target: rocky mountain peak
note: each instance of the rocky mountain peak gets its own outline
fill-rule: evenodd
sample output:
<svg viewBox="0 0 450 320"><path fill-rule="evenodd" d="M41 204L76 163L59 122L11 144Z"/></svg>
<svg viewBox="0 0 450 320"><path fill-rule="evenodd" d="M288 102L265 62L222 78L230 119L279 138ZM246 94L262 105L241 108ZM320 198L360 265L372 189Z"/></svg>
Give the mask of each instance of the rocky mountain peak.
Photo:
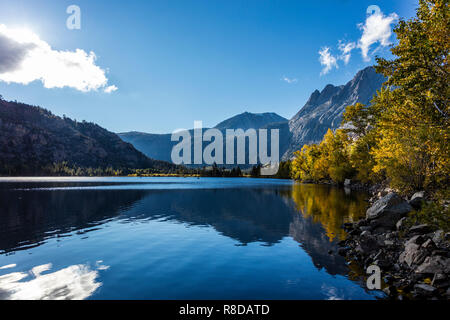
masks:
<svg viewBox="0 0 450 320"><path fill-rule="evenodd" d="M306 104L300 110L289 122L289 129L291 133L291 140L289 145L283 156L286 159L292 157L293 152L300 149L305 144L316 143L322 140L323 136L329 128L333 129L337 129L341 122L343 113L348 105L352 105L358 102L368 105L373 97L373 96L386 80L382 75L376 73L374 67L367 67L356 74L354 78L345 85L337 86L329 84L320 92L318 90L314 91Z"/></svg>

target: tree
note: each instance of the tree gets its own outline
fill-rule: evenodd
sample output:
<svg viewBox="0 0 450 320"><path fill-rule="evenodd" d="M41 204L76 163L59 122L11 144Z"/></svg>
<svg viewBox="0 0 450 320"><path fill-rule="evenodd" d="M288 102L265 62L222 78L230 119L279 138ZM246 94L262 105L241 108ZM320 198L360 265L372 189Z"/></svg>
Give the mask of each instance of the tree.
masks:
<svg viewBox="0 0 450 320"><path fill-rule="evenodd" d="M329 177L334 181L338 183L343 183L346 178L351 178L353 174L353 169L349 161L349 149L348 149L350 142L349 136L342 130L338 129L335 133L329 129L321 143L320 146L322 154L322 159L325 161L324 166L326 169Z"/></svg>
<svg viewBox="0 0 450 320"><path fill-rule="evenodd" d="M291 166L292 178L303 181L312 180L317 182L326 179L330 179L337 183L342 183L347 178L351 178L354 171L349 161L349 151L348 147L351 141L348 135L342 130L332 131L330 128L319 145L314 144L303 146L302 150L295 153L295 157Z"/></svg>
<svg viewBox="0 0 450 320"><path fill-rule="evenodd" d="M374 110L378 110L377 126L380 136L377 147L373 150L377 165L374 171L385 172L393 186L405 191L427 188L437 188L448 184L449 174L449 118L449 98L450 94L448 82L449 76L448 54L450 47L450 26L448 0L420 0L416 18L407 21L401 20L395 30L399 43L390 50L396 57L392 60L377 58L378 64L376 70L389 78L383 90L374 100Z"/></svg>

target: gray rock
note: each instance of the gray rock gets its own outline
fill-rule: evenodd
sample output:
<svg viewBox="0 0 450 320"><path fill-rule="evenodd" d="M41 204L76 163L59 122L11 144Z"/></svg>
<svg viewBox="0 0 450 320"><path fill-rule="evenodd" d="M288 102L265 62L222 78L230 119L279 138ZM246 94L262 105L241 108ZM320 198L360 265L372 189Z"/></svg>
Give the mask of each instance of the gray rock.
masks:
<svg viewBox="0 0 450 320"><path fill-rule="evenodd" d="M366 230L367 231L363 231L360 235L362 237L366 237L371 235L370 231Z"/></svg>
<svg viewBox="0 0 450 320"><path fill-rule="evenodd" d="M391 192L377 201L367 210L366 214L366 218L370 220L377 219L385 215L390 214L404 214L410 212L412 209L406 201L401 198L397 193Z"/></svg>
<svg viewBox="0 0 450 320"><path fill-rule="evenodd" d="M390 188L386 188L377 193L378 198L381 198L385 196L391 192L392 192L394 191Z"/></svg>
<svg viewBox="0 0 450 320"><path fill-rule="evenodd" d="M404 230L406 227L407 217L405 217L401 218L397 223L396 226L397 230Z"/></svg>
<svg viewBox="0 0 450 320"><path fill-rule="evenodd" d="M418 266L415 271L416 273L427 274L446 274L450 273L450 259L440 256L432 256L426 258L421 265Z"/></svg>
<svg viewBox="0 0 450 320"><path fill-rule="evenodd" d="M432 239L429 239L425 241L421 246L421 247L430 251L430 252L435 249L437 248L435 244Z"/></svg>
<svg viewBox="0 0 450 320"><path fill-rule="evenodd" d="M420 283L422 284L416 284L414 287L415 291L423 295L433 295L437 290L436 288L430 285Z"/></svg>
<svg viewBox="0 0 450 320"><path fill-rule="evenodd" d="M410 201L412 201L416 199L423 199L425 194L425 191L418 191L420 192L416 192L411 198Z"/></svg>
<svg viewBox="0 0 450 320"><path fill-rule="evenodd" d="M385 240L384 243L385 246L392 246L396 243L394 241L390 240Z"/></svg>
<svg viewBox="0 0 450 320"><path fill-rule="evenodd" d="M417 244L413 242L408 242L405 246L405 247L404 251L400 254L399 261L404 264L407 264L410 268L414 265L421 264L429 254L429 252L425 249L421 248L421 245Z"/></svg>
<svg viewBox="0 0 450 320"><path fill-rule="evenodd" d="M371 221L371 226L376 228L379 227L391 228L395 227L398 220L405 216L409 212L412 210L412 207L396 193L391 192L377 201L367 210L366 214L366 218Z"/></svg>
<svg viewBox="0 0 450 320"><path fill-rule="evenodd" d="M391 233L387 233L385 236L386 241L387 240L392 239L396 239L398 236L398 232L389 232Z"/></svg>
<svg viewBox="0 0 450 320"><path fill-rule="evenodd" d="M425 224L420 224L422 225L417 225L410 228L408 232L408 235L415 235L426 234L432 231L432 229L429 225Z"/></svg>
<svg viewBox="0 0 450 320"><path fill-rule="evenodd" d="M405 244L405 246L406 246L411 243L413 243L419 245L423 244L428 238L426 236L420 235L416 235L409 239Z"/></svg>
<svg viewBox="0 0 450 320"><path fill-rule="evenodd" d="M438 244L443 241L444 234L443 230L438 230L433 234L432 239L434 243Z"/></svg>
<svg viewBox="0 0 450 320"><path fill-rule="evenodd" d="M349 179L345 179L344 184L344 186L350 186L351 184L351 180Z"/></svg>
<svg viewBox="0 0 450 320"><path fill-rule="evenodd" d="M420 208L422 203L424 199L425 193L424 191L419 191L421 192L416 192L411 198L409 202L409 203L413 208L418 209Z"/></svg>
<svg viewBox="0 0 450 320"><path fill-rule="evenodd" d="M360 229L362 232L367 231L371 231L371 227L369 226L361 226Z"/></svg>

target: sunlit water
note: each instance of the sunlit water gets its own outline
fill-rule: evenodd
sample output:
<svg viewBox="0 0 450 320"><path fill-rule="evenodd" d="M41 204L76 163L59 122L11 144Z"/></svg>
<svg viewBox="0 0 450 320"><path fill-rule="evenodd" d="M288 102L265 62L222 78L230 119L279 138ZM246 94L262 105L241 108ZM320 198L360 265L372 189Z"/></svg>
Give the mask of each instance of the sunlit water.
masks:
<svg viewBox="0 0 450 320"><path fill-rule="evenodd" d="M366 194L325 186L301 185L288 181L265 179L230 178L4 178L0 180L0 299L373 299L381 294L365 290L361 282L357 280L344 259L336 254L338 241L345 236L341 226L344 222L358 220L364 211Z"/></svg>

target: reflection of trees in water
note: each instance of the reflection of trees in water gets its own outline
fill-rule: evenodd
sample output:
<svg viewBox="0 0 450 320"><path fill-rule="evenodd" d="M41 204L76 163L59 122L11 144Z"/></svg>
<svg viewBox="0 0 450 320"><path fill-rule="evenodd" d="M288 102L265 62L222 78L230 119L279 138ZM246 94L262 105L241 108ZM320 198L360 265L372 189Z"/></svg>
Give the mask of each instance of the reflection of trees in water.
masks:
<svg viewBox="0 0 450 320"><path fill-rule="evenodd" d="M296 215L290 225L290 234L294 240L300 243L300 245L311 258L312 262L319 270L323 268L330 274L335 275L339 274L342 275L346 275L348 271L345 259L342 257L336 254L337 248L338 247L336 242L330 242L321 225L312 221L312 219L304 218L302 216ZM329 254L329 250L333 251L333 254Z"/></svg>
<svg viewBox="0 0 450 320"><path fill-rule="evenodd" d="M367 204L365 201L366 196L364 193L354 192L347 194L343 189L331 187L316 185L294 184L291 194L297 208L305 218L310 218L316 223L320 223L325 230L330 242L336 238L340 240L345 238L346 234L342 227L342 223L356 221L363 217Z"/></svg>

